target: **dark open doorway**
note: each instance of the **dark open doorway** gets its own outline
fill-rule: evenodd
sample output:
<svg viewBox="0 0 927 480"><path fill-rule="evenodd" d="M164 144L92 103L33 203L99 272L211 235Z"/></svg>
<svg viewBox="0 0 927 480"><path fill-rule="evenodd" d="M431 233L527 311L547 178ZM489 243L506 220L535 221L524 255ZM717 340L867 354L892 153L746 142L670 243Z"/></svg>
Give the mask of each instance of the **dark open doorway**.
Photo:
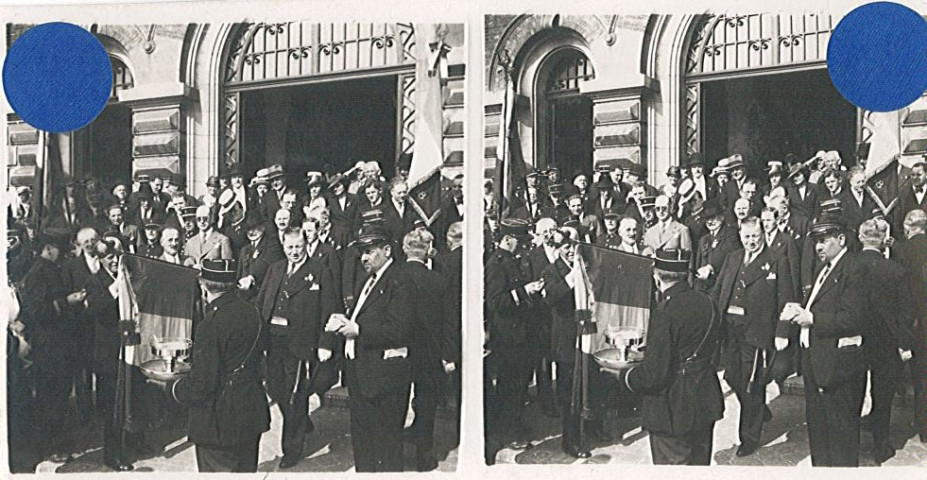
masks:
<svg viewBox="0 0 927 480"><path fill-rule="evenodd" d="M132 169L132 112L129 107L115 103L110 103L92 123L85 127L88 142L87 147L87 156L90 174L106 189L111 189L116 181L126 182L131 181Z"/></svg>
<svg viewBox="0 0 927 480"><path fill-rule="evenodd" d="M720 159L736 153L742 154L748 165L750 174L760 175L768 160L782 160L787 153L793 153L801 160L810 158L819 150L838 150L845 164L851 165L855 154L857 110L835 90L825 69L703 82L701 117L703 149L709 169Z"/></svg>
<svg viewBox="0 0 927 480"><path fill-rule="evenodd" d="M592 101L583 95L577 94L552 98L549 103L551 119L549 123L551 130L549 137L551 142L549 166L559 168L564 182L570 182L578 173L590 174L593 163L592 112Z"/></svg>
<svg viewBox="0 0 927 480"><path fill-rule="evenodd" d="M282 164L290 176L289 182L295 187L307 171L343 172L359 161L378 161L385 175L392 176L396 150L397 124L397 77L391 75L367 79L334 81L325 83L290 87L281 87L243 92L241 96L241 136L242 140L241 165L246 176L252 175L257 169L276 163Z"/></svg>

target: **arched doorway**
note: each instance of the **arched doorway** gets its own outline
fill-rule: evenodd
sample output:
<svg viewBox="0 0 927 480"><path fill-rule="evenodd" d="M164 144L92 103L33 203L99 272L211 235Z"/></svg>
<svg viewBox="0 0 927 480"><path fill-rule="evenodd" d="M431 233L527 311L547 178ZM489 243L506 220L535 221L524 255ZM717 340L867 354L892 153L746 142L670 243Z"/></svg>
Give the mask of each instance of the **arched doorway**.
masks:
<svg viewBox="0 0 927 480"><path fill-rule="evenodd" d="M299 21L282 23L237 24L229 41L223 70L222 103L224 120L220 172L237 163L247 177L266 165L282 163L295 184L309 170L340 172L347 170L358 161L378 161L386 175L391 175L399 154L412 152L414 140L415 42L412 24L390 23L320 23Z"/></svg>
<svg viewBox="0 0 927 480"><path fill-rule="evenodd" d="M852 165L857 146L860 113L835 90L826 71L827 42L836 22L830 15L780 15L776 14L720 15L701 15L694 23L694 31L684 60L684 82L683 157L702 151L711 168L721 158L737 153L743 154L752 175L760 175L768 160L781 160L789 152L803 160L812 157L818 150L838 150L846 164Z"/></svg>
<svg viewBox="0 0 927 480"><path fill-rule="evenodd" d="M535 97L537 101L538 117L544 124L538 126L538 143L537 167L542 169L557 167L566 181L580 173L591 174L593 162L593 148L592 101L580 92L580 84L595 77L594 69L586 55L577 49L567 47L554 52L546 59L540 69L535 88Z"/></svg>

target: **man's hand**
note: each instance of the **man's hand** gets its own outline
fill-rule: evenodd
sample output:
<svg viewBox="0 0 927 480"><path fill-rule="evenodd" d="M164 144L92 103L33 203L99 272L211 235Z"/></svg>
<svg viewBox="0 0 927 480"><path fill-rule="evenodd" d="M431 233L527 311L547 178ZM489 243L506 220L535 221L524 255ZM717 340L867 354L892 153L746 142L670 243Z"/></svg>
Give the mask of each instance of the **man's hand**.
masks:
<svg viewBox="0 0 927 480"><path fill-rule="evenodd" d="M72 305L82 303L85 299L87 294L85 289L80 291L71 293L66 298L67 302Z"/></svg>
<svg viewBox="0 0 927 480"><path fill-rule="evenodd" d="M800 307L797 307L798 309L797 313L791 321L801 327L809 327L813 325L813 315L810 311Z"/></svg>
<svg viewBox="0 0 927 480"><path fill-rule="evenodd" d="M13 334L19 336L24 332L25 326L23 322L19 320L14 320L8 324L8 327Z"/></svg>
<svg viewBox="0 0 927 480"><path fill-rule="evenodd" d="M442 363L444 368L445 373L449 374L455 371L456 370L456 366L454 362L448 362L442 359Z"/></svg>
<svg viewBox="0 0 927 480"><path fill-rule="evenodd" d="M709 278L713 271L711 265L706 265L696 270L696 276L698 279L705 280Z"/></svg>
<svg viewBox="0 0 927 480"><path fill-rule="evenodd" d="M903 362L906 362L912 359L913 357L912 351L899 348L898 350L899 354L900 357Z"/></svg>
<svg viewBox="0 0 927 480"><path fill-rule="evenodd" d="M336 333L342 334L345 338L352 339L356 338L359 334L359 325L355 322L354 322L346 318L344 322L339 328Z"/></svg>
<svg viewBox="0 0 927 480"><path fill-rule="evenodd" d="M776 351L782 351L788 347L789 343L789 342L788 338L778 337L776 337L774 341Z"/></svg>
<svg viewBox="0 0 927 480"><path fill-rule="evenodd" d="M346 321L349 321L345 315L338 313L336 313L331 315L325 327L325 332L337 332Z"/></svg>
<svg viewBox="0 0 927 480"><path fill-rule="evenodd" d="M249 290L254 284L254 278L252 275L248 275L248 276L241 278L238 283L238 288L241 290Z"/></svg>
<svg viewBox="0 0 927 480"><path fill-rule="evenodd" d="M539 279L539 280L529 283L525 285L525 289L528 294L535 294L539 293L543 289L544 283L543 279Z"/></svg>
<svg viewBox="0 0 927 480"><path fill-rule="evenodd" d="M320 362L324 362L328 360L332 357L332 352L330 349L320 348L318 350L318 358Z"/></svg>
<svg viewBox="0 0 927 480"><path fill-rule="evenodd" d="M798 314L801 309L800 305L794 302L788 302L784 306L779 318L780 320L785 321L792 321Z"/></svg>

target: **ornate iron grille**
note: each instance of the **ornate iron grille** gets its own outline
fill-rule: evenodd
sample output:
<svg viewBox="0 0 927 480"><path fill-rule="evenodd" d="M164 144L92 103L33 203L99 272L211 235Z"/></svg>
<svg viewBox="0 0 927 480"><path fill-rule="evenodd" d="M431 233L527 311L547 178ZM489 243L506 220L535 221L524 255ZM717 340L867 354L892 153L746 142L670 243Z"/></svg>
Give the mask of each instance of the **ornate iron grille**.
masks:
<svg viewBox="0 0 927 480"><path fill-rule="evenodd" d="M579 83L589 80L594 79L595 75L594 70L591 64L583 53L576 50L569 50L555 59L550 71L551 73L546 86L546 93L556 93L573 90L579 90Z"/></svg>

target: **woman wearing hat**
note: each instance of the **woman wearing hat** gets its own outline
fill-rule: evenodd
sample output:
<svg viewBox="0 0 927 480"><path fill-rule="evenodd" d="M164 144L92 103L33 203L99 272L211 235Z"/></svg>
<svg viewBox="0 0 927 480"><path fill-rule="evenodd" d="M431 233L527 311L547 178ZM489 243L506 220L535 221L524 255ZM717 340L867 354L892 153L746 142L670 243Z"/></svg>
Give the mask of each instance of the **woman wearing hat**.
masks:
<svg viewBox="0 0 927 480"><path fill-rule="evenodd" d="M318 207L327 207L327 202L323 193L325 181L323 173L311 171L306 173L307 195L301 202L301 208L305 218L309 218L309 212Z"/></svg>

